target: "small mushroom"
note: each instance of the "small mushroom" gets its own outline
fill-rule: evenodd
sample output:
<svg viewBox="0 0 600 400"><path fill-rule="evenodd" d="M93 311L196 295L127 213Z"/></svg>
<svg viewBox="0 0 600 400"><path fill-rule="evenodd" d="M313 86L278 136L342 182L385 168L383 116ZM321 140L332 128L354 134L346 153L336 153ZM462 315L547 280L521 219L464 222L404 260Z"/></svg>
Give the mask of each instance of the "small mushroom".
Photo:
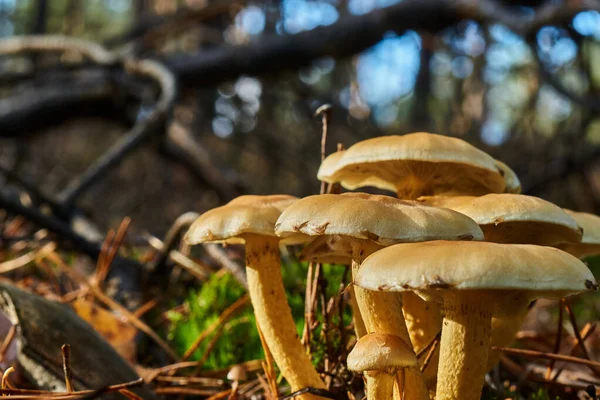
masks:
<svg viewBox="0 0 600 400"><path fill-rule="evenodd" d="M283 237L300 234L311 236L338 236L346 241L352 250L352 274L356 275L362 261L369 255L386 246L396 243L445 239L456 240L473 239L477 240L482 238L482 233L476 223L466 216L450 210L426 206L414 201L407 201L385 196L378 196L361 193L347 193L340 195L318 195L306 197L296 202L282 213L275 227L275 232ZM368 333L385 333L398 335L409 344L410 342L402 310L402 298L401 294L375 293L355 288L356 299ZM415 368L408 370L405 390L408 398L421 399L429 397L422 375Z"/></svg>
<svg viewBox="0 0 600 400"><path fill-rule="evenodd" d="M593 214L582 212L578 212L565 209L563 210L572 217L583 230L583 236L581 241L566 241L558 245L557 247L579 258L584 258L586 257L600 254L600 217Z"/></svg>
<svg viewBox="0 0 600 400"><path fill-rule="evenodd" d="M350 370L363 373L366 381L367 400L393 399L393 388L399 371L404 372L404 368L417 367L417 359L415 354L410 345L397 336L389 334L371 333L360 338L352 351L348 354L347 365ZM379 382L375 385L375 378Z"/></svg>
<svg viewBox="0 0 600 400"><path fill-rule="evenodd" d="M237 398L237 390L239 386L239 382L247 380L247 375L246 368L241 364L236 364L228 371L227 378L228 380L232 381L231 393L228 400L232 400Z"/></svg>
<svg viewBox="0 0 600 400"><path fill-rule="evenodd" d="M378 251L364 261L355 278L355 284L362 288L375 291L400 291L413 290L425 292L431 299L439 299L443 302L444 317L440 347L440 353L436 395L436 400L475 400L480 398L489 355L492 313L497 304L502 302L504 297L512 293L522 293L530 300L540 297L547 298L560 298L570 294L597 288L593 275L580 260L560 250L544 246L502 244L479 242L432 241L421 243L398 244Z"/></svg>
<svg viewBox="0 0 600 400"><path fill-rule="evenodd" d="M204 213L194 222L185 236L185 240L191 245L206 242L245 243L248 290L258 324L274 360L294 391L309 387L326 388L313 366L300 341L287 299L282 279L279 247L280 239L274 233L275 222L283 210L298 200L294 197L285 195L273 195L269 196L240 196L227 204ZM302 235L290 235L286 240L292 243L304 240Z"/></svg>

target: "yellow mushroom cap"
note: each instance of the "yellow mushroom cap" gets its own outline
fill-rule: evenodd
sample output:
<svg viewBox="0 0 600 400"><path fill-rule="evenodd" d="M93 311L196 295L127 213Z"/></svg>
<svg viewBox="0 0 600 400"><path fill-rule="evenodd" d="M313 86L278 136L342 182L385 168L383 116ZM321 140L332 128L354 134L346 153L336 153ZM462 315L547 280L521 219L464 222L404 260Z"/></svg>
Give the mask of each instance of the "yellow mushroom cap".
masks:
<svg viewBox="0 0 600 400"><path fill-rule="evenodd" d="M399 244L379 250L364 260L355 279L355 285L370 290L400 291L413 290L425 291L441 289L456 290L521 290L549 298L559 298L569 294L597 288L595 278L584 263L566 252L550 247L529 245L502 244L486 242L467 242L434 241L419 243Z"/></svg>
<svg viewBox="0 0 600 400"><path fill-rule="evenodd" d="M506 164L499 160L495 160L496 167L497 167L501 174L504 178L505 182L505 193L510 193L517 194L521 193L521 184L519 179L515 172Z"/></svg>
<svg viewBox="0 0 600 400"><path fill-rule="evenodd" d="M583 230L583 236L580 243L564 243L558 246L558 247L579 258L600 254L600 217L593 214L565 209L565 210L577 223Z"/></svg>
<svg viewBox="0 0 600 400"><path fill-rule="evenodd" d="M440 239L457 240L480 240L484 237L480 228L473 220L466 216L451 210L427 206L414 201L405 201L387 196L372 195L361 193L345 193L340 195L327 194L310 196L299 200L282 213L275 226L276 234L283 237L298 234L313 236L330 235L341 235L361 239L369 239L384 246L395 243L421 241Z"/></svg>
<svg viewBox="0 0 600 400"><path fill-rule="evenodd" d="M391 334L371 333L360 338L356 345L348 355L347 362L348 368L353 371L360 372L375 370L386 370L413 367L417 365L417 361L416 356L412 348L399 337Z"/></svg>
<svg viewBox="0 0 600 400"><path fill-rule="evenodd" d="M576 221L561 208L545 200L531 196L504 193L506 194L490 194L479 197L465 196L450 197L442 196L423 197L418 200L431 205L448 208L467 215L479 224L484 232L485 240L500 243L531 244L551 246L565 242L577 242L581 240L582 232Z"/></svg>
<svg viewBox="0 0 600 400"><path fill-rule="evenodd" d="M354 189L369 186L391 191L396 191L396 187L395 185L368 172L363 173L358 171L348 174L342 171L342 172L337 173L339 162L345 153L345 149L331 154L325 158L325 159L321 164L317 174L319 180L331 183L335 182L342 181L344 187Z"/></svg>
<svg viewBox="0 0 600 400"><path fill-rule="evenodd" d="M337 168L329 173L330 177L322 176L323 180L332 183L339 181L341 185L349 189L355 189L361 186L361 177L374 176L378 180L370 181L371 185L387 190L393 190L405 197L413 197L445 193L479 195L492 192L503 192L505 187L504 179L501 175L492 157L461 139L423 132L419 132L398 136L386 136L369 139L355 144L346 150L337 163Z"/></svg>
<svg viewBox="0 0 600 400"><path fill-rule="evenodd" d="M250 195L245 195L234 199L225 205L208 211L202 214L191 226L184 238L187 243L196 244L210 242L243 243L242 234L255 234L269 236L276 236L274 232L274 226L282 211L298 200L296 197L287 195L270 195L266 196Z"/></svg>

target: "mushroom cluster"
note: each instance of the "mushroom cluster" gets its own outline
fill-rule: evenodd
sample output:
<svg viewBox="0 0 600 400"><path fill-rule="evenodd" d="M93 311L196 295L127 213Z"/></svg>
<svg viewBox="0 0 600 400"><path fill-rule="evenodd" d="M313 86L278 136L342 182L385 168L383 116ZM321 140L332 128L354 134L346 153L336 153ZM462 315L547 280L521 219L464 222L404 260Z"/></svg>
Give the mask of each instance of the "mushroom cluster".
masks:
<svg viewBox="0 0 600 400"><path fill-rule="evenodd" d="M301 260L350 265L353 281L349 290L357 343L347 359L349 369L364 374L367 399L479 399L486 371L499 359L490 347L508 345L519 327L531 301L537 298L557 298L597 288L597 283L586 265L576 257L600 252L600 217L565 210L539 198L521 195L519 178L508 166L462 140L435 134L419 132L400 136L387 136L365 140L325 158L317 174L320 180L352 190L370 186L396 193L395 197L354 192L314 195L299 199L286 195L242 196L221 207L205 212L192 226L185 237L189 244L208 242L245 243L249 293L259 328L278 368L294 392L306 388L326 389L298 337L281 277L279 247L283 244L304 244ZM441 334L440 344L425 366L415 357ZM302 394L303 398L317 398L312 394Z"/></svg>

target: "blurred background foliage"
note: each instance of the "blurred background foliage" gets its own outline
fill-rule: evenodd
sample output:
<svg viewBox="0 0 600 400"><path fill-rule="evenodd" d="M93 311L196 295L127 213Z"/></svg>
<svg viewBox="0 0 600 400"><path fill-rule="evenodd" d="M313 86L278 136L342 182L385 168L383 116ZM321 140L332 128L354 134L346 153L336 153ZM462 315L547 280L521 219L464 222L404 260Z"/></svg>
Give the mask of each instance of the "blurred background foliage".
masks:
<svg viewBox="0 0 600 400"><path fill-rule="evenodd" d="M435 36L423 32L387 33L378 44L350 59L323 58L300 70L259 78L246 75L226 84L198 89L183 88L173 117L176 125L189 129L212 163L251 193L288 193L301 196L318 191L315 174L319 164L320 123L311 115L321 103L333 104L333 118L327 150L334 152L337 142L347 146L369 137L423 130L461 137L509 164L522 178L525 193L541 196L565 207L598 213L600 192L598 156L600 152L600 119L596 116L600 103L593 100L600 84L600 13L586 10L559 26L543 26L533 38L522 38L500 24L482 25L467 19ZM346 15L360 15L395 4L399 0L284 0L280 1L230 1L218 3L229 5L212 17L132 46L136 54L164 57L173 54L260 41L267 36L292 34L334 24ZM176 216L188 210L202 211L220 203L214 187L198 181L181 166L155 154L147 148L138 152L87 194L80 205L103 227L114 225L125 215L131 215L135 226L161 235ZM128 32L151 21L217 3L206 0L1 0L0 5L0 37L32 33L67 34L108 44L111 49L124 50ZM82 170L125 130L121 123L88 118L70 121L34 137L0 140L0 162L7 166L17 163L17 171L31 178L49 192L59 191L77 171ZM560 94L540 76L537 56L551 75L581 99L574 101ZM539 2L525 2L514 11L529 14ZM19 69L19 59L0 62L3 69ZM18 142L27 142L26 152L19 149ZM9 95L11 89L3 87L2 92Z"/></svg>

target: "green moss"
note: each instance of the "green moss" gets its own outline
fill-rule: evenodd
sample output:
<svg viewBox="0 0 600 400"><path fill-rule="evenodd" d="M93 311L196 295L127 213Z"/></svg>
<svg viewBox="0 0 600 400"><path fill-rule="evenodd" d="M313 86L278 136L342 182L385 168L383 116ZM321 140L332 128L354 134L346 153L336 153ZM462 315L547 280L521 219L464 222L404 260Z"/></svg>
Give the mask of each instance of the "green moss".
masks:
<svg viewBox="0 0 600 400"><path fill-rule="evenodd" d="M245 289L229 274L215 274L198 289L189 290L185 303L188 313L169 312L170 328L169 337L179 354L183 354L194 342L198 336L214 322L225 309L246 293ZM219 329L224 329L204 365L205 369L223 368L236 363L249 360L263 358L262 348L255 324L255 320L250 303L232 318L203 341L202 345L193 355L192 360L199 360L205 352L214 335L219 333ZM299 335L302 333L305 319L304 312L307 263L289 261L282 265L283 278L289 302ZM314 350L313 357L316 366L323 362L326 347L337 348L340 344L340 335L338 329L328 329L324 335L319 327L315 332L311 345ZM337 295L346 269L339 266L323 265L321 277L322 277L327 299ZM336 312L327 324L338 327L339 323L339 316ZM348 309L343 314L344 324L348 325L352 319ZM322 324L322 316L319 312L316 316Z"/></svg>

